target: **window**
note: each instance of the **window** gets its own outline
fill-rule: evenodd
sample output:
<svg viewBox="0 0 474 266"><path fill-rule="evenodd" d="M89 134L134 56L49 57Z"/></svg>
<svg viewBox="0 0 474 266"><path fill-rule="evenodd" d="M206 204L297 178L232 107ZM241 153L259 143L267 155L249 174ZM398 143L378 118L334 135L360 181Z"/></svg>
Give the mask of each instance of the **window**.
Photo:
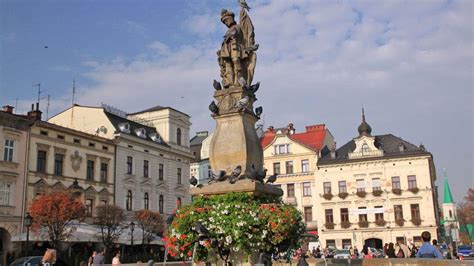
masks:
<svg viewBox="0 0 474 266"><path fill-rule="evenodd" d="M3 206L9 206L10 204L10 194L11 188L10 184L8 184L4 182L0 182L0 205Z"/></svg>
<svg viewBox="0 0 474 266"><path fill-rule="evenodd" d="M86 199L85 201L86 215L87 217L91 217L92 216L93 208L93 200L91 199Z"/></svg>
<svg viewBox="0 0 474 266"><path fill-rule="evenodd" d="M54 157L54 175L58 176L62 176L63 172L63 166L64 156L65 155L56 153Z"/></svg>
<svg viewBox="0 0 474 266"><path fill-rule="evenodd" d="M381 189L380 178L373 178L372 181L372 190L375 191L380 191Z"/></svg>
<svg viewBox="0 0 474 266"><path fill-rule="evenodd" d="M274 153L275 155L280 154L285 154L290 153L290 145L288 144L282 144L278 145L275 145L274 148Z"/></svg>
<svg viewBox="0 0 474 266"><path fill-rule="evenodd" d="M86 179L90 181L93 181L94 179L94 161L90 160L87 160L87 172Z"/></svg>
<svg viewBox="0 0 474 266"><path fill-rule="evenodd" d="M47 152L42 150L38 150L37 155L37 172L45 173L46 171L46 164Z"/></svg>
<svg viewBox="0 0 474 266"><path fill-rule="evenodd" d="M108 182L107 181L108 175L108 164L106 163L101 163L100 170L100 181L104 183Z"/></svg>
<svg viewBox="0 0 474 266"><path fill-rule="evenodd" d="M180 208L182 204L181 197L177 197L177 202L176 200L177 206L177 208Z"/></svg>
<svg viewBox="0 0 474 266"><path fill-rule="evenodd" d="M363 179L358 179L357 181L356 179L357 191L358 192L365 192L365 184Z"/></svg>
<svg viewBox="0 0 474 266"><path fill-rule="evenodd" d="M14 141L15 140L6 139L5 138L4 156L4 161L8 161L12 162L13 160Z"/></svg>
<svg viewBox="0 0 474 266"><path fill-rule="evenodd" d="M65 136L63 135L59 135L58 133L57 138L63 140L65 139Z"/></svg>
<svg viewBox="0 0 474 266"><path fill-rule="evenodd" d="M89 142L89 147L95 147L95 143Z"/></svg>
<svg viewBox="0 0 474 266"><path fill-rule="evenodd" d="M401 244L405 244L405 237L401 236L403 237L396 237L396 243Z"/></svg>
<svg viewBox="0 0 474 266"><path fill-rule="evenodd" d="M294 184L287 184L287 197L292 198L290 197L295 197L295 195Z"/></svg>
<svg viewBox="0 0 474 266"><path fill-rule="evenodd" d="M164 166L163 164L159 164L158 178L159 180L163 180L164 178Z"/></svg>
<svg viewBox="0 0 474 266"><path fill-rule="evenodd" d="M351 248L351 239L342 239L342 247L343 249L347 249Z"/></svg>
<svg viewBox="0 0 474 266"><path fill-rule="evenodd" d="M106 206L108 204L107 200L101 200L100 203L101 206Z"/></svg>
<svg viewBox="0 0 474 266"><path fill-rule="evenodd" d="M179 127L177 130L176 136L177 140L176 144L177 142L177 145L181 145L181 130Z"/></svg>
<svg viewBox="0 0 474 266"><path fill-rule="evenodd" d="M164 202L163 195L160 195L159 198L159 203L158 205L159 213L163 214L164 212Z"/></svg>
<svg viewBox="0 0 474 266"><path fill-rule="evenodd" d="M132 174L133 164L133 157L129 156L127 156L127 174Z"/></svg>
<svg viewBox="0 0 474 266"><path fill-rule="evenodd" d="M149 176L149 162L148 160L144 160L143 169L143 176L146 178L150 177Z"/></svg>
<svg viewBox="0 0 474 266"><path fill-rule="evenodd" d="M340 211L341 218L341 222L349 222L349 213L348 208L341 208Z"/></svg>
<svg viewBox="0 0 474 266"><path fill-rule="evenodd" d="M339 193L347 193L347 188L346 181L339 181Z"/></svg>
<svg viewBox="0 0 474 266"><path fill-rule="evenodd" d="M303 185L303 196L311 196L311 183L309 182L304 182Z"/></svg>
<svg viewBox="0 0 474 266"><path fill-rule="evenodd" d="M102 150L107 151L109 150L108 146L102 146Z"/></svg>
<svg viewBox="0 0 474 266"><path fill-rule="evenodd" d="M453 211L449 210L449 218L452 218L453 217L452 212Z"/></svg>
<svg viewBox="0 0 474 266"><path fill-rule="evenodd" d="M330 194L331 194L331 182L324 182L323 185L323 191L325 195Z"/></svg>
<svg viewBox="0 0 474 266"><path fill-rule="evenodd" d="M287 161L286 164L286 174L293 174L293 161Z"/></svg>
<svg viewBox="0 0 474 266"><path fill-rule="evenodd" d="M403 210L402 205L394 205L394 210L395 220L403 220Z"/></svg>
<svg viewBox="0 0 474 266"><path fill-rule="evenodd" d="M327 239L326 242L326 247L330 247L335 248L336 243L334 239Z"/></svg>
<svg viewBox="0 0 474 266"><path fill-rule="evenodd" d="M212 170L210 164L208 167L208 178L211 178L212 176Z"/></svg>
<svg viewBox="0 0 474 266"><path fill-rule="evenodd" d="M394 176L396 177L392 177L392 189L401 189L400 178L399 176Z"/></svg>
<svg viewBox="0 0 474 266"><path fill-rule="evenodd" d="M149 195L146 191L144 194L144 209L147 210L149 209Z"/></svg>
<svg viewBox="0 0 474 266"><path fill-rule="evenodd" d="M420 213L419 204L410 204L410 205L412 220L417 220L421 219Z"/></svg>
<svg viewBox="0 0 474 266"><path fill-rule="evenodd" d="M278 174L282 173L280 171L280 163L278 162L274 163L273 164L273 172L274 174Z"/></svg>
<svg viewBox="0 0 474 266"><path fill-rule="evenodd" d="M177 168L177 184L182 184L182 170L181 168Z"/></svg>
<svg viewBox="0 0 474 266"><path fill-rule="evenodd" d="M384 219L384 217L383 212L378 212L380 213L375 213L375 220L378 221L383 221ZM383 206L374 206L375 209L383 209Z"/></svg>
<svg viewBox="0 0 474 266"><path fill-rule="evenodd" d="M325 222L328 223L333 223L334 221L333 214L333 210L331 209L325 209Z"/></svg>
<svg viewBox="0 0 474 266"><path fill-rule="evenodd" d="M40 133L41 135L48 136L48 132L46 131L41 130Z"/></svg>
<svg viewBox="0 0 474 266"><path fill-rule="evenodd" d="M126 202L126 210L128 211L132 211L132 204L133 206L132 197L132 191L130 190L127 191Z"/></svg>
<svg viewBox="0 0 474 266"><path fill-rule="evenodd" d="M304 218L305 222L311 222L312 220L312 207L304 207Z"/></svg>
<svg viewBox="0 0 474 266"><path fill-rule="evenodd" d="M80 139L74 138L73 141L75 144L80 144L81 143Z"/></svg>
<svg viewBox="0 0 474 266"><path fill-rule="evenodd" d="M309 160L305 159L306 160L302 160L301 163L302 172L308 172L310 171L309 166Z"/></svg>
<svg viewBox="0 0 474 266"><path fill-rule="evenodd" d="M357 208L359 209L359 221L367 221L367 214L366 207L361 207Z"/></svg>
<svg viewBox="0 0 474 266"><path fill-rule="evenodd" d="M368 155L369 151L369 147L365 142L362 146L362 155Z"/></svg>
<svg viewBox="0 0 474 266"><path fill-rule="evenodd" d="M408 189L412 189L417 188L416 176L415 175L411 175L409 176L408 177Z"/></svg>

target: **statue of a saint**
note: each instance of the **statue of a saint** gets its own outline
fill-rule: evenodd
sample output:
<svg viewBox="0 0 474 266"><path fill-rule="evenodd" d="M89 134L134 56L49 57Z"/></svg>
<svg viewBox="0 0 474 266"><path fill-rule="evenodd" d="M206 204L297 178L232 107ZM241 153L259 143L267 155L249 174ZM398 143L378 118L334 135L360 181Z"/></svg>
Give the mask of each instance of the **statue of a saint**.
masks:
<svg viewBox="0 0 474 266"><path fill-rule="evenodd" d="M254 27L246 11L242 8L240 12L240 21L238 25L233 17L235 17L234 13L225 9L221 11L221 20L228 28L223 40L221 48L217 53L219 65L221 70L220 74L222 78L223 87L227 88L231 86L235 86L244 85L240 80L242 77L249 86L251 83L253 78L256 62L256 55L255 51L259 48L254 39Z"/></svg>

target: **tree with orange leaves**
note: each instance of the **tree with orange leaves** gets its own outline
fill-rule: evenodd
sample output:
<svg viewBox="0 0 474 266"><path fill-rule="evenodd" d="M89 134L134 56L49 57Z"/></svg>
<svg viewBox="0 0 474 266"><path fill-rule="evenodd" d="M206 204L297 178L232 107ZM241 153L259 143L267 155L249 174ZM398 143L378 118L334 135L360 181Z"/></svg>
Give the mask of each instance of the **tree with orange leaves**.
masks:
<svg viewBox="0 0 474 266"><path fill-rule="evenodd" d="M138 226L142 229L143 234L142 235L142 245L148 244L154 239L154 235L161 234L164 229L164 225L162 217L159 213L148 210L141 210L134 213L134 218L137 222Z"/></svg>
<svg viewBox="0 0 474 266"><path fill-rule="evenodd" d="M72 220L82 220L85 215L85 207L83 203L67 194L62 192L60 193L53 193L40 196L34 199L29 208L29 212L33 219L32 230L38 230L41 226L45 226L48 230L48 236L51 241L53 246L56 247L59 242L67 238L71 231L72 227L70 227Z"/></svg>

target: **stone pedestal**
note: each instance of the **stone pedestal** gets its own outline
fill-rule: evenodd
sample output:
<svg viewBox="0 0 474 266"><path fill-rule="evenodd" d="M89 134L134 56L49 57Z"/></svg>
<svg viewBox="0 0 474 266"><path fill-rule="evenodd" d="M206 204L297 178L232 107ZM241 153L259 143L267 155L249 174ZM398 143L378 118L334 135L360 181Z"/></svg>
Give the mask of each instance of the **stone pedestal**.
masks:
<svg viewBox="0 0 474 266"><path fill-rule="evenodd" d="M210 146L210 150L209 159L212 170L225 170L229 175L239 164L242 168L242 173L247 173L251 170L253 165L255 170L262 170L263 164L263 151L255 129L255 124L259 118L253 113L253 103L256 99L253 94L240 87L231 87L231 88L216 91L214 96L219 104L219 114L214 117L217 124ZM236 103L248 96L248 103L243 107L236 107Z"/></svg>
<svg viewBox="0 0 474 266"><path fill-rule="evenodd" d="M235 184L231 184L228 182L221 182L215 183L201 187L202 188L197 187L191 188L189 191L191 195L196 196L205 196L218 195L225 194L231 192L243 192L247 193L251 195L259 196L263 196L267 195L272 196L283 196L283 191L279 188L270 184L263 184L257 181L246 179L242 180L238 180Z"/></svg>

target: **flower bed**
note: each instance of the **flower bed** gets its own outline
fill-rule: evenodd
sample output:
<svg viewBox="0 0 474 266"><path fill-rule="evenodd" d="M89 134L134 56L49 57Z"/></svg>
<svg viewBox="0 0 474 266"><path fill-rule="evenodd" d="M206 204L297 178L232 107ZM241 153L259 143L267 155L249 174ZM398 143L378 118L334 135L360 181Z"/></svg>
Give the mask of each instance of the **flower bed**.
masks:
<svg viewBox="0 0 474 266"><path fill-rule="evenodd" d="M195 257L197 261L206 260L210 251L215 251L215 248L211 246L211 242L216 243L219 250L227 250L233 252L242 252L249 255L259 250L274 254L280 252L292 253L300 247L300 235L304 233L306 228L300 213L295 207L282 203L279 198L260 198L251 196L244 193L230 193L209 197L199 197L194 199L193 203L176 211L176 217L168 229L164 241L170 255L182 259L191 257L194 244L198 239L198 235L194 230L195 223L199 222L210 231L210 239L200 240Z"/></svg>

